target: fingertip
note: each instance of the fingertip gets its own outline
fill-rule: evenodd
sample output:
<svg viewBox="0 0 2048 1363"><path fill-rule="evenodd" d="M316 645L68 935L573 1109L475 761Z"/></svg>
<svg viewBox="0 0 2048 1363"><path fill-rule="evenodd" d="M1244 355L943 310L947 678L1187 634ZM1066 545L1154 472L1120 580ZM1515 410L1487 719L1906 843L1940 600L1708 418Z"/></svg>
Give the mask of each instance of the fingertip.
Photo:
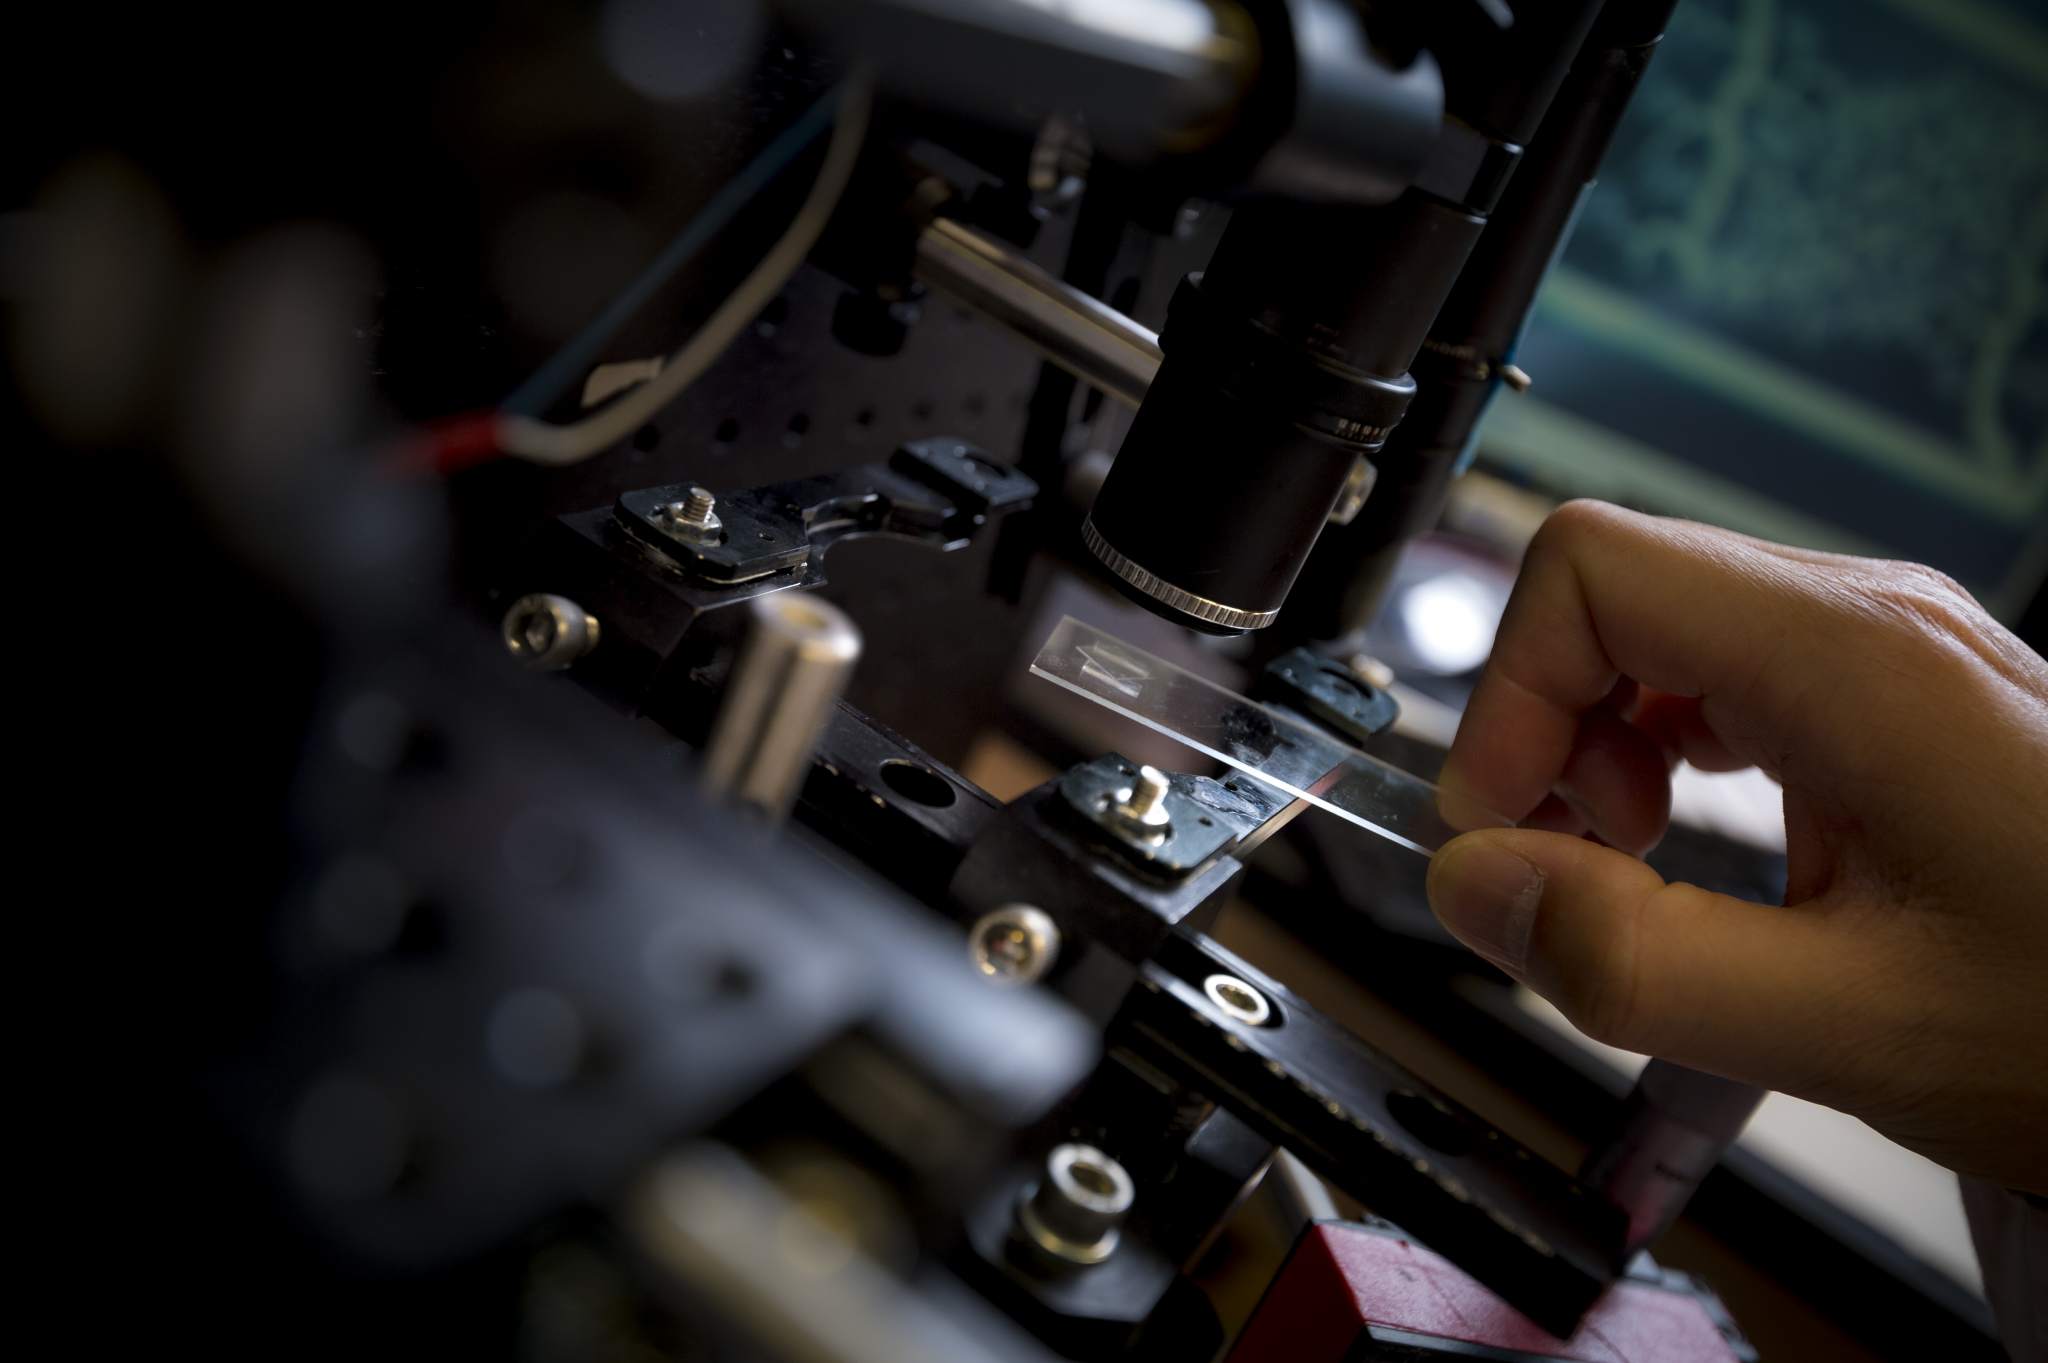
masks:
<svg viewBox="0 0 2048 1363"><path fill-rule="evenodd" d="M1520 976L1526 965L1537 910L1543 896L1544 876L1538 864L1519 854L1498 832L1486 831L1464 834L1441 849L1431 861L1425 887L1432 909L1444 926L1469 947L1510 974Z"/></svg>

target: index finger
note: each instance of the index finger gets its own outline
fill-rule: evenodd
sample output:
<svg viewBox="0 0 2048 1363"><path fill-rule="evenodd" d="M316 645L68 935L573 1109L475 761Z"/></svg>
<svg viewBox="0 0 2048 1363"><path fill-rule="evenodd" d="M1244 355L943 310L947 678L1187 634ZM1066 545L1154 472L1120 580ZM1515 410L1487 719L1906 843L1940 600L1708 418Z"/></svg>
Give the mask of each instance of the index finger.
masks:
<svg viewBox="0 0 2048 1363"><path fill-rule="evenodd" d="M1655 518L1598 503L1574 501L1553 514L1532 543L1498 632L1493 653L1466 709L1440 781L1445 788L1518 819L1533 811L1565 772L1582 718L1600 706L1621 677L1675 696L1705 698L1702 713L1751 717L1719 736L1736 756L1769 768L1776 764L1770 736L1793 700L1781 680L1818 662L1830 628L1811 585L1821 567L1846 561L1833 556L1781 550L1743 536L1688 522Z"/></svg>

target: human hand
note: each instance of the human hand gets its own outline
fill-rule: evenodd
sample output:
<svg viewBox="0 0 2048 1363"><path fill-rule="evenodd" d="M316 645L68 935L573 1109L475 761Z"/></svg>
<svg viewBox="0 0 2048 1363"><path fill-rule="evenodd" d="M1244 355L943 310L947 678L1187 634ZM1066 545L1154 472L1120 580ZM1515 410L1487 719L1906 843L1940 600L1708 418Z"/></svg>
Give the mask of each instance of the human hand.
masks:
<svg viewBox="0 0 2048 1363"><path fill-rule="evenodd" d="M1703 526L1581 501L1557 511L1535 539L1441 779L1446 790L1523 820L1525 827L1466 833L1436 854L1427 881L1432 907L1455 936L1556 1004L1592 1038L1836 1106L1943 1164L2037 1194L2048 1193L2048 667L1947 578L1920 566L1789 549ZM1679 756L1710 772L1757 765L1783 785L1788 851L1786 907L1758 905L1664 880L1635 858L1659 841L1669 812L1669 764Z"/></svg>

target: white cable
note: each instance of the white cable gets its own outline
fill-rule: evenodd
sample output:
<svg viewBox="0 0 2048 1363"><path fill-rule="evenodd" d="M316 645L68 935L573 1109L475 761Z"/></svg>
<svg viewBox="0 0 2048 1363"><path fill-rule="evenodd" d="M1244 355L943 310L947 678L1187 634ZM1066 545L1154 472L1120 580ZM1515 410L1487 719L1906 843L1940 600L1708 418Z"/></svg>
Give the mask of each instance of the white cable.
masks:
<svg viewBox="0 0 2048 1363"><path fill-rule="evenodd" d="M865 133L870 99L866 79L854 76L847 83L823 163L806 198L788 228L735 289L648 382L587 417L561 426L523 415L499 414L494 429L495 442L504 453L539 464L566 466L592 457L634 433L706 370L781 289L816 244L850 178Z"/></svg>

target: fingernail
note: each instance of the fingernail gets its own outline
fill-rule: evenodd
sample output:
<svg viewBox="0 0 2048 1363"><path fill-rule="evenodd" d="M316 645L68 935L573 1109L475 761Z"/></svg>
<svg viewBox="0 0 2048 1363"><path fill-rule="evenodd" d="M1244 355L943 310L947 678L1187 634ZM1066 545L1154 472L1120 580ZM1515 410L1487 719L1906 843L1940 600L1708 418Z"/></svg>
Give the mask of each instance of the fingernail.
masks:
<svg viewBox="0 0 2048 1363"><path fill-rule="evenodd" d="M1488 960L1518 978L1525 973L1531 937L1544 887L1544 876L1535 864L1486 840L1454 842L1433 860L1426 885L1433 910L1454 934Z"/></svg>

